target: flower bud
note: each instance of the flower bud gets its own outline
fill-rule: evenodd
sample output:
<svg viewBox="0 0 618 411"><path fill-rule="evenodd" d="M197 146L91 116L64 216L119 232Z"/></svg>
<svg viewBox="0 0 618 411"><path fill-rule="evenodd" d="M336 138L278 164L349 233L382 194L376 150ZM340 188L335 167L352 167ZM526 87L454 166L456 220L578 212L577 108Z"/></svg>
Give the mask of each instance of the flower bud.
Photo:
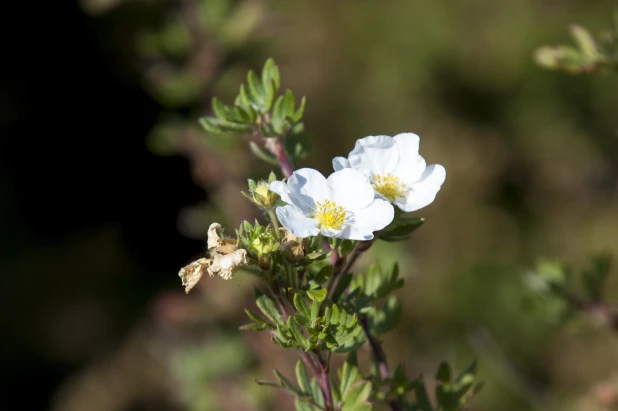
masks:
<svg viewBox="0 0 618 411"><path fill-rule="evenodd" d="M268 231L261 234L254 238L251 242L251 250L255 252L259 256L267 255L278 249L279 244L275 235L273 231Z"/></svg>
<svg viewBox="0 0 618 411"><path fill-rule="evenodd" d="M277 194L269 190L269 186L271 182L276 180L275 174L271 172L268 181L262 181L256 182L250 179L248 181L249 189L249 193L243 192L241 193L258 207L268 209L273 207L277 201L279 197Z"/></svg>

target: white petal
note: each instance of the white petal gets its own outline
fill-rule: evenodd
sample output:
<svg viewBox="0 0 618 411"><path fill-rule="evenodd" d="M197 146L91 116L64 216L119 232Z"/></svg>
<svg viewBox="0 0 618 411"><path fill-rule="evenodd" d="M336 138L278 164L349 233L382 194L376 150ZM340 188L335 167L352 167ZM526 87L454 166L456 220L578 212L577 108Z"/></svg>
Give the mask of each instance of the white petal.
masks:
<svg viewBox="0 0 618 411"><path fill-rule="evenodd" d="M402 133L393 137L399 152L400 160L395 174L406 184L412 184L418 181L426 167L426 163L422 156L419 155L419 146L420 140L419 136L413 133Z"/></svg>
<svg viewBox="0 0 618 411"><path fill-rule="evenodd" d="M401 133L393 137L398 148L400 152L404 158L416 156L419 152L420 137L413 133Z"/></svg>
<svg viewBox="0 0 618 411"><path fill-rule="evenodd" d="M281 181L273 181L269 186L269 190L279 195L282 201L288 204L294 204L290 196L290 190L287 184Z"/></svg>
<svg viewBox="0 0 618 411"><path fill-rule="evenodd" d="M324 231L322 232L325 236L344 239L357 240L371 240L374 236L372 232L365 229L361 229L355 226L347 226L342 230L333 234L334 233L325 234Z"/></svg>
<svg viewBox="0 0 618 411"><path fill-rule="evenodd" d="M282 207L277 207L276 212L277 216L282 225L292 234L297 237L302 238L319 234L318 222L317 221L306 216L301 210L301 209L293 205L289 205Z"/></svg>
<svg viewBox="0 0 618 411"><path fill-rule="evenodd" d="M435 164L427 167L423 173L419 182L413 186L414 188L421 189L425 188L436 187L440 188L445 181L446 173L445 168L441 165Z"/></svg>
<svg viewBox="0 0 618 411"><path fill-rule="evenodd" d="M332 161L333 167L336 172L345 168L349 168L350 166L349 161L344 157L334 157Z"/></svg>
<svg viewBox="0 0 618 411"><path fill-rule="evenodd" d="M394 146L395 142L392 137L383 135L379 135L377 136L370 136L360 139L356 141L354 150L352 152L359 150L363 148L389 148Z"/></svg>
<svg viewBox="0 0 618 411"><path fill-rule="evenodd" d="M308 168L296 170L289 179L287 183L290 190L290 196L294 203L306 212L309 212L315 205L317 201L322 201L329 198L329 191L326 179L321 173L316 170Z"/></svg>
<svg viewBox="0 0 618 411"><path fill-rule="evenodd" d="M395 204L404 211L409 212L418 210L432 203L445 180L446 172L443 166L439 165L431 165L424 171L419 182L413 185L405 198L396 201Z"/></svg>
<svg viewBox="0 0 618 411"><path fill-rule="evenodd" d="M415 184L421 179L423 174L426 169L426 163L423 157L418 154L411 156L406 156L400 152L400 160L394 173L404 184L409 185Z"/></svg>
<svg viewBox="0 0 618 411"><path fill-rule="evenodd" d="M344 207L345 209L355 211L363 208L370 204L374 198L374 190L367 177L359 171L349 168L335 172L328 177L327 181L330 192L330 197L336 204Z"/></svg>
<svg viewBox="0 0 618 411"><path fill-rule="evenodd" d="M379 175L377 174L383 175L387 173L393 173L396 168L399 161L399 154L397 149L393 144L389 147L370 147L358 146L358 143L357 146L350 154L348 158L351 167L355 169L369 171L372 176Z"/></svg>
<svg viewBox="0 0 618 411"><path fill-rule="evenodd" d="M394 215L394 208L389 202L381 199L375 199L371 204L363 209L356 212L355 215L355 221L354 226L362 232L369 232L369 233L383 229L393 221Z"/></svg>

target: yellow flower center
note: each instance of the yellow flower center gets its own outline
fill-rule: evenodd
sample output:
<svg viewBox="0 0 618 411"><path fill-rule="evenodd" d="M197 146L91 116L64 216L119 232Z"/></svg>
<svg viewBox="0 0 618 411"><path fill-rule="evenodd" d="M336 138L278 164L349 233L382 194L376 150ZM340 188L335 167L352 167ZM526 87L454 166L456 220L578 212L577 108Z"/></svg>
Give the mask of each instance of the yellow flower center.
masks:
<svg viewBox="0 0 618 411"><path fill-rule="evenodd" d="M374 178L372 183L376 191L377 191L385 197L391 200L394 200L404 195L405 185L400 182L399 178L389 173L382 175L378 175Z"/></svg>
<svg viewBox="0 0 618 411"><path fill-rule="evenodd" d="M329 200L325 200L322 202L318 201L313 210L313 218L319 220L320 228L333 229L339 230L344 224L346 213L342 206L338 206L335 202Z"/></svg>

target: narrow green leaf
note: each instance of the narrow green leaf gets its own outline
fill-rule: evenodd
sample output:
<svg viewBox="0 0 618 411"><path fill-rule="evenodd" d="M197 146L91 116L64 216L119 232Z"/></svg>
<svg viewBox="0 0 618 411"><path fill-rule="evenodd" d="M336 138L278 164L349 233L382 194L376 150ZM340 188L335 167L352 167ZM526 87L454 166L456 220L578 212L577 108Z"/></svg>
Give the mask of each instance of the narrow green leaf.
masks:
<svg viewBox="0 0 618 411"><path fill-rule="evenodd" d="M300 293L295 293L293 301L296 308L303 316L308 317L311 315L309 309L305 300L301 295Z"/></svg>
<svg viewBox="0 0 618 411"><path fill-rule="evenodd" d="M278 161L273 155L268 153L261 149L258 145L253 142L249 142L250 149L253 154L260 159L272 165L279 165Z"/></svg>
<svg viewBox="0 0 618 411"><path fill-rule="evenodd" d="M262 331L268 328L266 323L262 324L254 323L248 323L250 324L246 324L239 327L239 330L244 331Z"/></svg>
<svg viewBox="0 0 618 411"><path fill-rule="evenodd" d="M340 387L341 395L345 397L353 383L360 379L361 375L358 368L357 357L356 352L351 352L348 356L341 370L340 381L341 379Z"/></svg>
<svg viewBox="0 0 618 411"><path fill-rule="evenodd" d="M293 116L292 116L295 122L299 122L301 120L305 110L307 99L304 95L301 100L299 108L296 111Z"/></svg>
<svg viewBox="0 0 618 411"><path fill-rule="evenodd" d="M325 405L325 403L323 395L319 385L316 379L315 378L311 380L311 391L314 401L318 406L323 408Z"/></svg>
<svg viewBox="0 0 618 411"><path fill-rule="evenodd" d="M288 116L291 117L294 115L295 105L295 97L292 91L288 89L284 94L283 109L284 116Z"/></svg>
<svg viewBox="0 0 618 411"><path fill-rule="evenodd" d="M372 386L371 382L367 381L356 381L352 385L343 398L343 402L344 406L343 409L348 410L352 410L357 409L353 407L360 405L368 400L371 393Z"/></svg>
<svg viewBox="0 0 618 411"><path fill-rule="evenodd" d="M257 307L261 310L264 315L276 324L282 323L282 320L276 304L271 298L264 294L260 292L261 295L257 296L256 303Z"/></svg>
<svg viewBox="0 0 618 411"><path fill-rule="evenodd" d="M252 125L223 120L219 120L218 125L219 129L230 132L248 132L253 129Z"/></svg>
<svg viewBox="0 0 618 411"><path fill-rule="evenodd" d="M255 72L249 71L247 78L248 82L249 89L252 100L257 102L262 108L264 104L266 96L264 90L261 85L258 77Z"/></svg>
<svg viewBox="0 0 618 411"><path fill-rule="evenodd" d="M294 321L293 317L289 317L287 323L289 329L295 341L299 343L302 346L304 346L306 342L306 339L302 332L302 331L296 321Z"/></svg>
<svg viewBox="0 0 618 411"><path fill-rule="evenodd" d="M330 324L339 324L339 322L340 310L336 304L333 304L332 307L332 312L330 320Z"/></svg>
<svg viewBox="0 0 618 411"><path fill-rule="evenodd" d="M245 309L247 316L257 323L260 324L266 324L266 322L264 319L254 312L248 309Z"/></svg>
<svg viewBox="0 0 618 411"><path fill-rule="evenodd" d="M283 103L284 97L280 96L275 100L274 106L271 117L271 123L274 129L277 133L282 134L284 130L284 126L285 114L283 110Z"/></svg>
<svg viewBox="0 0 618 411"><path fill-rule="evenodd" d="M225 132L219 127L219 123L217 119L210 117L200 117L199 122L206 131L213 134L222 134Z"/></svg>
<svg viewBox="0 0 618 411"><path fill-rule="evenodd" d="M305 393L311 393L311 389L310 380L305 366L301 360L298 360L296 367L296 375L297 381L301 389Z"/></svg>
<svg viewBox="0 0 618 411"><path fill-rule="evenodd" d="M408 236L422 225L424 221L424 218L416 217L410 218L401 218L395 221L385 228L377 233L379 238L386 241L400 241L408 238Z"/></svg>
<svg viewBox="0 0 618 411"><path fill-rule="evenodd" d="M302 396L303 394L292 382L276 369L274 369L274 372L281 383L281 386L285 387L287 389L297 395Z"/></svg>
<svg viewBox="0 0 618 411"><path fill-rule="evenodd" d="M274 82L275 92L279 90L280 84L280 75L279 70L277 66L272 58L268 58L263 68L262 73L262 82L264 89L269 85L272 80L273 84Z"/></svg>
<svg viewBox="0 0 618 411"><path fill-rule="evenodd" d="M216 97L212 97L212 109L215 116L221 120L227 120L226 109L225 105L221 102L221 100Z"/></svg>
<svg viewBox="0 0 618 411"><path fill-rule="evenodd" d="M581 26L577 25L571 25L570 30L571 34L579 48L583 52L588 56L594 58L598 57L600 55L597 44L593 37L587 29Z"/></svg>
<svg viewBox="0 0 618 411"><path fill-rule="evenodd" d="M318 317L319 313L320 303L316 300L315 299L312 301L311 312L311 317L310 317L312 321L316 319Z"/></svg>
<svg viewBox="0 0 618 411"><path fill-rule="evenodd" d="M331 307L326 307L325 312L324 319L324 323L327 325L331 323L332 309Z"/></svg>

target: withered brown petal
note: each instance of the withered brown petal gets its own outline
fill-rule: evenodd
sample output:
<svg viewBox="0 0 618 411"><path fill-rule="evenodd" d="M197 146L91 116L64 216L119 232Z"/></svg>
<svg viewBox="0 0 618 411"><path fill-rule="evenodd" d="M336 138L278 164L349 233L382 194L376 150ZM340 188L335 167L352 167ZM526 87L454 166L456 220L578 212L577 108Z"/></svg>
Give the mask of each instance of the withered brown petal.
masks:
<svg viewBox="0 0 618 411"><path fill-rule="evenodd" d="M182 268L179 272L179 276L182 280L182 283L185 287L185 292L188 294L194 287L199 281L210 265L210 259L202 258ZM209 273L211 276L213 275Z"/></svg>

